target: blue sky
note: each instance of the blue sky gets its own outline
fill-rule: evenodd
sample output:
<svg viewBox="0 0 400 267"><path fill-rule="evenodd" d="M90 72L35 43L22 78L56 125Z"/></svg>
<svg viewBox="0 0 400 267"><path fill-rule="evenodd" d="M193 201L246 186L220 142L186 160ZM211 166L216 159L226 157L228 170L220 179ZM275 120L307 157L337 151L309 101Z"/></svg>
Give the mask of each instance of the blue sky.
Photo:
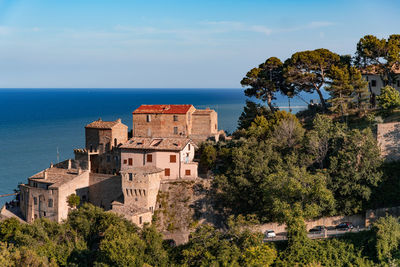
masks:
<svg viewBox="0 0 400 267"><path fill-rule="evenodd" d="M339 1L271 1L244 0L240 1L210 0L127 1L122 0L0 0L0 88L197 88L238 88L242 77L250 69L273 55L283 60L290 56L293 52L324 47L341 54L354 54L357 41L366 34L373 34L381 38L400 31L400 1L369 0Z"/></svg>

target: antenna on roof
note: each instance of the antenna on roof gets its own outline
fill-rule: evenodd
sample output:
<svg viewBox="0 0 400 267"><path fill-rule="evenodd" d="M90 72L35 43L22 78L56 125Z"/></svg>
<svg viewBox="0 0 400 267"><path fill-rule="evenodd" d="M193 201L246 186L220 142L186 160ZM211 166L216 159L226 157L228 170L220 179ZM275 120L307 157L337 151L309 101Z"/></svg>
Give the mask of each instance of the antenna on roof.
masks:
<svg viewBox="0 0 400 267"><path fill-rule="evenodd" d="M57 146L57 163L59 163L59 150Z"/></svg>

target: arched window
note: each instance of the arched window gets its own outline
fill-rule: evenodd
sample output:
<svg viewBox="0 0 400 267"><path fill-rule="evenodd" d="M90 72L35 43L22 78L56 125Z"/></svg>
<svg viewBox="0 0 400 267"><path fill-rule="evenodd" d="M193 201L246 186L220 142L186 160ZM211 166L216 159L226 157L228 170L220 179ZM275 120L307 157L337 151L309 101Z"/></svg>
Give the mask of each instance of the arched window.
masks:
<svg viewBox="0 0 400 267"><path fill-rule="evenodd" d="M117 139L115 137L114 142L114 147L117 147Z"/></svg>

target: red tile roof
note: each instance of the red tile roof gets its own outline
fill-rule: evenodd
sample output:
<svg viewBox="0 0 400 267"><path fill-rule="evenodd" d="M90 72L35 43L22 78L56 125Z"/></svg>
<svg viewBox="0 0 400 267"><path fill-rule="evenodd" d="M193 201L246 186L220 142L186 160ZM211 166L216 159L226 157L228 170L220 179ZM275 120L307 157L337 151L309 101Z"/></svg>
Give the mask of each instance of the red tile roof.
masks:
<svg viewBox="0 0 400 267"><path fill-rule="evenodd" d="M133 110L133 114L186 114L192 106L193 105L142 105L134 111Z"/></svg>

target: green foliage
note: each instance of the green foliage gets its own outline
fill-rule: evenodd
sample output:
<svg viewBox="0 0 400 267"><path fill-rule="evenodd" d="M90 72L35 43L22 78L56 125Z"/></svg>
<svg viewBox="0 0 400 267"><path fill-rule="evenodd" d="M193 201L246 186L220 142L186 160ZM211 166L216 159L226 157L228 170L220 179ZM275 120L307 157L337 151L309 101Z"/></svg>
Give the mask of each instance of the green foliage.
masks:
<svg viewBox="0 0 400 267"><path fill-rule="evenodd" d="M378 96L376 98L378 102L379 107L383 110L388 113L392 112L395 108L400 107L400 94L397 90L390 86L386 86L382 88L381 89L381 94Z"/></svg>
<svg viewBox="0 0 400 267"><path fill-rule="evenodd" d="M225 232L216 229L210 226L204 225L198 228L191 236L189 243L184 246L181 251L181 256L180 263L184 266L268 266L272 264L277 256L277 250L262 242L262 234L258 233L254 233L247 230L240 230L237 226Z"/></svg>
<svg viewBox="0 0 400 267"><path fill-rule="evenodd" d="M214 168L217 157L217 152L213 145L208 143L202 143L199 150L201 155L200 158L200 168L203 172L207 172L209 170Z"/></svg>
<svg viewBox="0 0 400 267"><path fill-rule="evenodd" d="M75 208L79 206L80 202L80 197L75 194L72 194L67 197L67 203L70 208Z"/></svg>
<svg viewBox="0 0 400 267"><path fill-rule="evenodd" d="M340 63L340 56L326 49L317 49L312 51L306 51L298 52L292 55L291 58L285 61L284 74L287 83L294 87L296 92L300 92L303 91L311 93L315 91L318 93L322 105L325 109L326 105L321 90L324 85L329 81L330 77L330 72L329 72L333 65Z"/></svg>
<svg viewBox="0 0 400 267"><path fill-rule="evenodd" d="M377 256L378 260L383 261L389 261L392 257L393 252L398 250L400 243L400 225L398 219L390 216L386 216L388 217L379 218L373 225L372 229L376 236L376 248Z"/></svg>
<svg viewBox="0 0 400 267"><path fill-rule="evenodd" d="M331 97L329 101L331 104L330 110L341 115L342 116L346 115L350 106L352 99L353 88L350 82L350 75L348 70L346 67L340 68L342 67L332 66L330 70L330 73L332 77L332 81L325 88L330 94Z"/></svg>
<svg viewBox="0 0 400 267"><path fill-rule="evenodd" d="M256 103L252 101L246 100L246 104L243 111L240 116L238 122L238 129L246 129L249 127L256 117L261 116L265 116L269 114L270 112L266 107Z"/></svg>
<svg viewBox="0 0 400 267"><path fill-rule="evenodd" d="M249 88L245 90L245 95L251 97L255 97L265 102L266 101L268 106L272 112L276 110L272 103L273 100L276 99L275 94L279 91L282 86L283 82L282 63L279 59L275 57L271 57L266 60L266 62L260 65L256 68L251 69L242 80L241 83L242 86L249 86Z"/></svg>
<svg viewBox="0 0 400 267"><path fill-rule="evenodd" d="M398 35L393 34L387 39L379 39L372 35L367 35L360 39L357 45L357 49L356 53L355 62L358 67L364 68L370 71L376 72L381 78L385 85L389 85L393 83L396 79L396 75L392 70L393 65L400 62L400 39Z"/></svg>

